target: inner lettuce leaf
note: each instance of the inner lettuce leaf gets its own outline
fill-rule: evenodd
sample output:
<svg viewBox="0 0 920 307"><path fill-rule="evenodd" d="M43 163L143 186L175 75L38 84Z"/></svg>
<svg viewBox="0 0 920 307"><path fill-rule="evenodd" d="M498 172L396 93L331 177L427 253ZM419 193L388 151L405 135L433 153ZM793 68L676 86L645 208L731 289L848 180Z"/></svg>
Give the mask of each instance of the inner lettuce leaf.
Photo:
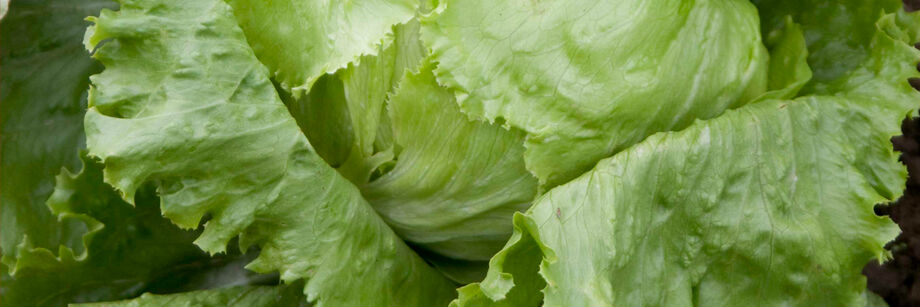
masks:
<svg viewBox="0 0 920 307"><path fill-rule="evenodd" d="M455 260L472 261L487 261L511 235L511 213L525 210L537 192L536 181L525 169L523 157L523 134L519 130L508 131L496 125L470 120L460 112L452 92L439 86L432 75L433 63L420 68L425 52L418 37L418 21L394 26L394 41L381 46L377 55L368 55L335 74L323 75L304 98L285 98L288 108L324 160L357 185L367 200L388 224L404 239L416 245ZM442 262L435 267L446 268L448 264Z"/></svg>
<svg viewBox="0 0 920 307"><path fill-rule="evenodd" d="M362 55L375 53L378 47L392 32L393 25L407 22L413 18L419 5L417 1L407 0L319 1L315 0L303 1L286 0L272 1L269 6L262 0L228 0L249 42L257 56L270 70L282 87L298 97L309 90L314 82L323 74L332 73L356 60Z"/></svg>
<svg viewBox="0 0 920 307"><path fill-rule="evenodd" d="M362 191L366 198L395 231L407 240L449 257L468 260L487 260L500 249L511 233L511 217L513 213L527 209L537 190L537 181L525 169L522 157L524 135L519 131L508 131L498 126L470 120L460 112L453 94L437 84L432 72L433 64L425 64L418 73L410 73L400 83L398 89L387 105L396 143L403 148L393 169L379 178L363 186Z"/></svg>
<svg viewBox="0 0 920 307"><path fill-rule="evenodd" d="M707 121L700 121L683 131L658 134L600 163L594 170L541 196L527 213L515 215L515 233L507 246L492 259L489 274L482 283L464 286L453 305L535 305L542 285L531 282L535 277L544 279L545 306L626 305L747 305L754 296L763 305L866 305L867 296L861 269L868 260L885 257L884 245L899 232L889 219L874 215L873 205L897 199L904 187L905 171L889 143L904 116L916 113L920 96L905 80L919 75L914 64L920 53L910 45L918 39L920 16L902 12L884 15L877 21L866 60L837 84L835 95L812 95L789 100L769 100L746 106ZM520 267L538 259L540 269Z"/></svg>
<svg viewBox="0 0 920 307"><path fill-rule="evenodd" d="M391 161L399 154L400 148L394 147L393 132L386 110L385 103L407 71L417 71L420 63L427 53L419 40L419 23L414 19L407 23L394 26L394 39L380 47L380 51L375 55L365 55L338 73L343 83L346 103L355 137L355 141L352 152L347 161L339 171L358 185L367 183L382 164Z"/></svg>
<svg viewBox="0 0 920 307"><path fill-rule="evenodd" d="M355 186L323 161L315 152L277 94L269 78L269 70L258 61L228 5L221 1L148 0L124 2L120 11L103 10L87 33L87 46L107 69L93 77L85 123L89 153L105 163L104 178L129 200L145 181L157 185L163 215L184 228L195 228L206 214L210 217L195 244L211 254L224 251L230 239L239 235L241 248L261 246L261 253L247 268L259 272L279 271L284 282L306 279L304 290L307 300L321 306L429 306L445 304L455 296L454 285L414 253L376 214Z"/></svg>
<svg viewBox="0 0 920 307"><path fill-rule="evenodd" d="M762 94L766 89L768 56L761 39L757 10L747 1L672 1L668 0L592 1L471 1L443 1L434 13L422 18L422 39L432 50L433 59L440 63L436 72L439 82L456 92L462 111L474 118L500 123L527 131L525 159L528 167L548 188L563 183L592 168L597 161L636 143L654 132L683 129L697 119L717 116L727 109L740 106Z"/></svg>
<svg viewBox="0 0 920 307"><path fill-rule="evenodd" d="M383 163L391 162L400 149L394 146L392 129L386 112L385 103L406 71L416 71L425 53L418 37L418 22L414 20L408 23L394 26L393 38L380 46L374 55L366 55L333 74L326 74L319 78L307 95L299 98L291 97L284 92L280 93L288 108L320 155L343 175L357 185L366 184Z"/></svg>
<svg viewBox="0 0 920 307"><path fill-rule="evenodd" d="M767 91L755 100L778 99L787 99L794 98L811 79L813 73L807 61L808 52L803 32L800 25L795 22L788 16L782 26L774 29L766 34L765 43L770 52Z"/></svg>

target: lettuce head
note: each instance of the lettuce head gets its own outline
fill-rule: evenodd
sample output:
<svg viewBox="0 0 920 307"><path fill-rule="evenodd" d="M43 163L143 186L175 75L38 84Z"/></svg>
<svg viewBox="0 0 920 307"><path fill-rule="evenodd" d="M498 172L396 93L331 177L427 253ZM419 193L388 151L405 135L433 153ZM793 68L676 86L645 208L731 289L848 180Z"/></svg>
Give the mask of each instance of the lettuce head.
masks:
<svg viewBox="0 0 920 307"><path fill-rule="evenodd" d="M59 306L84 303L101 306L729 306L742 305L849 306L885 303L867 291L862 266L890 257L885 247L900 231L889 218L877 216L872 207L901 197L907 173L890 143L904 117L917 116L920 95L908 81L918 77L920 15L905 11L898 0L624 0L620 1L444 0L268 1L242 0L14 0L0 2L0 113L2 117L0 202L1 303L5 306Z"/></svg>

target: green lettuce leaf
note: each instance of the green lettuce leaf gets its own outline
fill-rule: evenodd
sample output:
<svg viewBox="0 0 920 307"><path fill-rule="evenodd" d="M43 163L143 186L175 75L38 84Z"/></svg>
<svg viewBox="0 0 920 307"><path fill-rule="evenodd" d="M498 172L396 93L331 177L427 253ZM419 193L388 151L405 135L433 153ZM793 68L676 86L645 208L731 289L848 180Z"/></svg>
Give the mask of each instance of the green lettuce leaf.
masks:
<svg viewBox="0 0 920 307"><path fill-rule="evenodd" d="M306 96L299 98L289 97L284 92L280 93L288 108L318 153L332 166L338 169L341 174L357 185L366 184L382 164L393 161L399 149L393 146L393 134L389 118L385 111L385 103L406 71L417 71L417 67L425 53L418 37L418 21L394 26L394 38L379 47L375 55L366 55L335 73L321 76Z"/></svg>
<svg viewBox="0 0 920 307"><path fill-rule="evenodd" d="M761 41L757 10L746 1L688 2L634 0L607 2L585 1L501 2L479 1L443 1L436 12L422 19L422 39L432 50L434 60L440 63L436 72L439 81L456 92L462 110L473 118L502 123L527 131L525 159L530 170L549 187L565 182L590 169L597 161L640 141L652 133L684 128L698 118L710 118L759 96L765 90L768 55Z"/></svg>
<svg viewBox="0 0 920 307"><path fill-rule="evenodd" d="M786 19L782 27L772 30L766 37L765 42L770 52L770 58L768 76L767 92L760 96L757 100L774 99L787 99L794 98L799 92L812 78L812 72L807 62L808 52L804 36L800 25L796 24L790 17Z"/></svg>
<svg viewBox="0 0 920 307"><path fill-rule="evenodd" d="M343 81L347 105L355 137L354 149L347 162L339 171L359 185L367 183L372 175L383 163L391 161L399 152L399 148L394 148L393 133L389 117L386 113L385 103L407 71L417 71L422 58L427 54L418 37L419 25L416 19L394 27L394 38L391 43L382 46L375 56L368 55L361 57L359 61L351 64L338 74Z"/></svg>
<svg viewBox="0 0 920 307"><path fill-rule="evenodd" d="M3 125L0 129L0 189L0 249L3 255L3 263L9 267L14 265L17 248L25 240L34 247L57 249L59 245L81 248L80 239L86 229L81 223L66 225L55 222L57 217L48 210L44 202L54 189L54 176L63 168L76 169L81 165L76 152L83 146L82 119L86 103L87 76L100 70L100 66L87 57L80 43L86 23L83 17L113 3L109 1L87 1L65 4L48 0L19 0L14 2L11 11L0 23L0 80L0 121Z"/></svg>
<svg viewBox="0 0 920 307"><path fill-rule="evenodd" d="M87 46L106 67L104 72L93 77L85 123L89 153L105 163L104 179L118 189L128 201L144 182L156 183L164 215L183 228L196 228L205 215L211 216L195 243L209 253L223 252L230 239L239 235L241 247L261 246L260 256L246 267L257 272L279 271L284 281L307 280L304 290L308 300L331 306L424 305L444 304L454 296L453 285L408 248L376 214L355 186L320 159L285 107L268 78L269 70L258 61L232 14L230 6L220 1L149 0L124 2L120 12L104 10L87 33Z"/></svg>
<svg viewBox="0 0 920 307"><path fill-rule="evenodd" d="M58 176L55 189L47 203L59 224L81 231L82 243L74 246L61 245L56 254L49 249L32 246L27 240L21 243L15 255L16 262L10 269L12 277L3 282L2 304L14 306L60 306L68 303L120 299L133 297L145 291L169 292L226 285L272 282L273 278L244 271L240 262L254 257L242 257L236 252L211 258L191 243L198 233L178 229L159 215L158 200L149 188L137 195L135 208L124 202L114 190L102 181L102 165L85 158L81 173L73 174L65 170Z"/></svg>
<svg viewBox="0 0 920 307"><path fill-rule="evenodd" d="M784 27L789 17L801 26L806 41L808 52L808 62L814 73L814 80L804 89L802 93L830 93L813 88L818 84L843 77L846 73L859 67L868 57L871 49L869 44L876 32L875 24L882 12L895 12L901 8L901 0L853 0L831 1L807 0L751 0L757 7L761 17L762 27L765 34Z"/></svg>
<svg viewBox="0 0 920 307"><path fill-rule="evenodd" d="M898 231L889 219L874 216L872 205L899 197L906 173L888 143L903 116L916 113L919 95L905 80L920 75L914 65L920 55L910 44L920 39L920 16L895 12L898 0L669 2L664 0L604 2L576 1L523 2L375 0L331 2L220 0L121 0L122 11L104 10L86 33L85 46L107 69L93 78L86 112L86 76L101 69L80 49L84 16L110 3L20 0L1 22L0 191L2 271L0 305L54 305L133 298L100 306L306 306L440 306L452 300L451 306L736 305L884 305L866 289L859 270L866 261L887 256L882 245ZM74 155L84 142L84 118L90 157ZM0 19L8 2L0 0Z"/></svg>
<svg viewBox="0 0 920 307"><path fill-rule="evenodd" d="M511 233L511 213L526 209L536 192L536 180L526 171L522 157L524 135L519 131L507 131L496 125L470 121L461 113L451 92L439 86L431 73L434 65L430 64L417 71L425 53L418 39L418 22L395 26L395 40L381 47L377 55L363 56L360 61L335 74L322 76L308 95L300 99L288 98L288 107L319 154L331 165L357 185L365 197L384 219L403 239L447 257L467 261L485 261L500 249ZM451 267L449 276L461 276L454 263L429 258L439 268ZM430 127L451 127L449 135Z"/></svg>
<svg viewBox="0 0 920 307"><path fill-rule="evenodd" d="M736 109L712 120L698 122L682 132L657 134L599 164L594 170L543 195L527 213L515 216L515 233L507 246L492 259L488 277L482 283L462 287L456 305L506 304L536 305L527 299L539 295L540 285L533 285L536 267L527 270L519 264L539 260L538 276L546 282L544 303L549 306L624 305L748 305L753 297L763 305L866 305L865 280L859 271L868 260L885 257L884 245L899 232L891 220L874 215L873 205L898 198L904 186L905 173L889 143L903 117L916 111L919 95L905 80L918 75L914 64L920 53L909 44L918 38L918 15L887 14L877 21L866 60L836 85L836 95L813 95L790 100L770 100Z"/></svg>
<svg viewBox="0 0 920 307"><path fill-rule="evenodd" d="M184 306L225 306L270 307L307 306L300 292L302 285L298 284L290 285L268 286L246 286L197 291L165 295L154 295L147 293L137 298L131 300L88 304L77 304L71 306L82 307L148 307L161 306L165 307Z"/></svg>
<svg viewBox="0 0 920 307"><path fill-rule="evenodd" d="M868 261L882 256L884 244L897 235L898 229L890 220L873 215L873 204L891 200L878 191L903 188L902 180L894 186L874 187L872 175L885 175L881 179L891 183L904 179L904 173L887 144L888 138L897 134L897 123L908 111L887 113L887 126L871 122L879 117L871 108L827 95L790 101L770 101L744 108L679 133L658 135L602 163L593 171L541 198L522 222L544 246L540 272L549 286L544 289L546 306L577 306L607 304L687 306L694 305L739 305L757 296L765 305L802 304L850 305L861 300L866 285L860 269ZM883 174L862 174L862 167L887 161ZM874 152L887 150L887 155L860 157L863 152ZM838 131L849 136L828 137Z"/></svg>
<svg viewBox="0 0 920 307"><path fill-rule="evenodd" d="M341 167L349 159L355 140L355 135L351 121L352 116L345 101L344 83L335 75L326 74L317 80L307 95L296 98L281 90L279 95L291 114L318 154L332 167Z"/></svg>
<svg viewBox="0 0 920 307"><path fill-rule="evenodd" d="M324 73L333 73L366 54L374 54L381 43L391 35L393 25L406 22L413 18L418 5L417 1L407 0L318 1L294 1L290 0L274 1L267 5L263 1L245 0L229 0L230 4L255 54L271 70L273 75L283 88L292 92L297 97L309 90L314 82Z"/></svg>
<svg viewBox="0 0 920 307"><path fill-rule="evenodd" d="M16 1L2 25L2 81L0 95L3 119L0 190L2 213L3 280L0 284L0 306L61 306L68 303L120 299L136 296L144 291L165 292L230 285L273 282L277 277L259 275L243 270L241 261L254 258L236 252L211 258L192 244L195 233L180 230L159 215L156 197L147 189L137 196L137 210L125 203L113 189L102 181L102 166L84 158L82 169L77 153L84 143L82 120L85 108L88 76L102 68L88 57L82 47L83 33L87 24L82 18L114 3L107 1ZM81 169L75 175L66 169Z"/></svg>
<svg viewBox="0 0 920 307"><path fill-rule="evenodd" d="M537 181L526 171L523 160L523 134L519 131L508 131L498 126L470 120L460 112L453 94L438 85L432 72L433 64L426 64L420 72L407 75L387 105L396 143L403 149L395 166L390 172L362 187L362 191L368 200L393 229L405 239L452 258L472 260L487 260L500 249L511 233L511 217L513 213L527 209L537 190Z"/></svg>

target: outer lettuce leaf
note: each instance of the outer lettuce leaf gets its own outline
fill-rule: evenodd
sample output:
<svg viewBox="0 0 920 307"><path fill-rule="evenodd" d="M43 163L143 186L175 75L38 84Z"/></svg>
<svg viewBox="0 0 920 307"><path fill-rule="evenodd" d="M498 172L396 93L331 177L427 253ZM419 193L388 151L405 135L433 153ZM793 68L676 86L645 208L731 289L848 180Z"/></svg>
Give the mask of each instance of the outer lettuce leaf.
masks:
<svg viewBox="0 0 920 307"><path fill-rule="evenodd" d="M388 105L396 141L403 149L393 170L363 187L362 191L368 200L394 230L405 239L449 257L472 260L487 260L501 247L511 234L510 218L514 212L526 210L537 191L537 182L525 169L523 159L523 134L519 131L508 131L497 126L470 120L460 112L452 93L438 85L431 71L433 65L427 64L417 73L410 74L403 79Z"/></svg>
<svg viewBox="0 0 920 307"><path fill-rule="evenodd" d="M762 305L866 305L865 282L859 271L868 260L885 256L883 245L899 231L890 220L874 215L872 205L898 198L907 174L889 145L889 137L898 134L899 121L916 109L919 96L905 80L918 75L913 64L920 54L909 43L917 39L917 15L889 14L878 20L867 60L841 83L835 96L805 96L792 101L772 100L753 104L705 122L699 122L682 132L658 134L605 161L578 179L548 192L525 214L515 216L516 233L505 249L493 258L489 276L481 283L463 287L457 305L504 304L521 303L516 291L535 294L538 289L525 283L535 275L515 265L515 260L541 259L539 273L546 282L545 304L552 307L614 304L707 305L748 305L754 297ZM512 256L514 251L536 248L541 252Z"/></svg>
<svg viewBox="0 0 920 307"><path fill-rule="evenodd" d="M759 96L766 88L767 53L761 42L757 12L747 1L586 1L446 1L430 16L422 19L422 39L433 50L433 58L441 64L436 72L438 80L456 92L462 110L474 118L502 122L528 132L526 160L529 170L550 187L565 182L590 169L597 161L640 141L652 133L684 128L698 118L710 118Z"/></svg>
<svg viewBox="0 0 920 307"><path fill-rule="evenodd" d="M307 306L299 290L302 285L294 284L290 285L270 286L246 286L188 292L168 295L154 295L147 293L135 299L123 301L73 305L79 307L149 307L160 306L169 307L184 306L188 307L197 306L236 306L257 307L261 306L268 307Z"/></svg>
<svg viewBox="0 0 920 307"><path fill-rule="evenodd" d="M58 176L54 192L48 201L48 206L62 225L82 230L82 243L73 247L61 245L56 254L47 249L33 246L26 241L19 245L15 265L11 267L12 278L3 282L2 304L12 306L59 306L74 302L87 302L128 298L146 291L178 291L203 287L213 287L225 284L246 284L254 282L271 282L272 278L267 278L243 271L238 252L211 258L192 244L196 233L178 229L159 214L157 198L148 190L137 195L137 209L122 201L118 193L102 181L102 166L90 160L84 160L85 164L80 174L72 174L65 170ZM220 276L220 280L213 280L212 276Z"/></svg>
<svg viewBox="0 0 920 307"><path fill-rule="evenodd" d="M309 90L314 82L324 73L333 73L362 55L374 53L385 38L392 33L391 26L411 20L418 6L417 2L412 0L302 1L285 0L272 2L267 5L263 1L245 0L229 0L231 5L256 55L267 66L284 89L292 91L295 97Z"/></svg>
<svg viewBox="0 0 920 307"><path fill-rule="evenodd" d="M920 13L907 13L901 9L895 13L882 15L875 26L877 30L875 36L868 45L869 55L864 63L836 80L820 84L815 84L816 90L840 95L841 93L869 101L894 100L907 102L914 101L916 90L906 80L917 75L917 61L916 50L913 46L914 42L920 41Z"/></svg>
<svg viewBox="0 0 920 307"><path fill-rule="evenodd" d="M871 51L869 43L875 34L875 24L882 11L895 12L901 8L901 0L851 0L831 1L809 0L752 0L760 13L763 31L767 33L783 27L788 16L801 25L809 52L808 61L814 73L814 81L804 89L804 93L829 93L833 91L816 90L815 86L843 77L847 72L856 69L866 60Z"/></svg>
<svg viewBox="0 0 920 307"><path fill-rule="evenodd" d="M888 183L905 177L887 143L887 138L896 134L896 123L907 111L885 113L888 127L872 123L881 117L868 107L826 95L792 101L769 101L747 107L675 134L656 135L602 163L593 171L568 184L556 188L541 198L527 215L515 220L518 227L528 233L519 235L539 238L542 250L540 273L549 286L544 289L547 306L632 305L688 306L693 305L740 305L756 297L765 305L857 305L863 298L865 282L859 271L864 263L883 254L883 245L899 231L890 221L873 215L872 205L891 199L882 195L901 186L873 186L877 174ZM516 275L505 266L497 266L483 284L496 285L484 292L467 287L470 306L478 295L500 300L514 281L526 282L533 275ZM874 174L861 173L869 165L887 167ZM513 242L508 249L525 249L535 245ZM518 259L498 254L505 263ZM889 151L881 156L862 154Z"/></svg>
<svg viewBox="0 0 920 307"><path fill-rule="evenodd" d="M330 306L435 305L446 303L453 295L453 285L419 258L383 222L355 188L316 154L279 98L268 78L269 72L257 60L232 15L230 7L220 1L149 0L124 2L120 12L103 11L88 32L87 47L94 48L103 40L108 41L93 55L107 67L104 73L94 76L85 123L89 152L105 162L105 180L117 188L128 201L143 181L157 184L163 214L181 227L194 228L205 215L211 216L196 244L207 252L222 252L230 239L240 234L240 246L262 246L260 256L246 267L257 272L280 271L283 281L307 280L304 290L308 300Z"/></svg>
<svg viewBox="0 0 920 307"><path fill-rule="evenodd" d="M55 222L56 217L46 208L45 201L54 188L54 176L63 166L74 170L81 165L76 154L83 143L82 119L86 102L85 90L88 83L87 76L100 70L100 66L87 57L80 44L83 30L87 23L82 18L112 3L108 1L86 1L64 5L58 1L42 0L19 0L13 3L12 11L0 23L0 64L0 123L0 209L1 215L0 248L3 254L3 263L8 266L14 266L18 246L27 235L31 246L55 249L61 244L81 249L80 238L86 228L80 223L66 225Z"/></svg>
<svg viewBox="0 0 920 307"><path fill-rule="evenodd" d="M902 188L903 182L892 186L874 186L877 174L888 183L904 179L904 173L887 143L889 137L897 134L897 123L910 109L873 115L871 108L833 97L811 97L793 101L772 101L748 107L674 135L660 135L599 164L596 170L543 197L526 218L534 227L546 249L540 271L549 285L545 291L547 306L570 306L603 303L607 304L683 306L696 305L736 306L757 297L765 305L853 305L864 298L865 281L860 269L868 261L882 256L884 244L898 234L898 228L889 220L874 215L872 205L889 200L882 191ZM871 174L861 173L867 165L886 166ZM878 119L889 125L876 124ZM864 155L879 152L885 155Z"/></svg>
<svg viewBox="0 0 920 307"><path fill-rule="evenodd" d="M239 253L210 258L191 243L196 234L180 230L159 215L156 198L149 192L139 193L136 209L125 203L113 189L102 181L101 166L88 159L78 175L60 168L81 169L77 151L83 144L83 118L88 77L102 68L88 57L81 44L86 24L83 17L115 3L106 1L20 1L14 3L10 14L2 23L2 82L0 86L0 113L3 117L0 192L4 261L3 279L0 283L0 306L61 306L68 303L120 299L135 296L144 291L181 291L192 288L237 284L272 282L272 276L259 276L243 270Z"/></svg>

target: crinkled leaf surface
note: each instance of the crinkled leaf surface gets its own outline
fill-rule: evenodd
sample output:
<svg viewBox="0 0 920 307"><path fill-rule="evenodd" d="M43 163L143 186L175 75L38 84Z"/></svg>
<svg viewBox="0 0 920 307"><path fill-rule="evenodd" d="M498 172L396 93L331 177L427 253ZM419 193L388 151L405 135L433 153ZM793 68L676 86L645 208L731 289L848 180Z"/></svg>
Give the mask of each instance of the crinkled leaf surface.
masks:
<svg viewBox="0 0 920 307"><path fill-rule="evenodd" d="M540 199L524 221L545 246L541 273L549 285L545 291L547 306L579 306L605 304L689 306L694 304L738 306L757 296L767 305L788 303L846 305L861 299L865 284L860 268L868 261L883 254L883 245L899 232L889 220L875 216L871 206L889 200L873 188L873 174L863 174L860 169L877 160L890 162L881 179L898 185L879 187L884 190L900 188L903 172L887 145L888 137L897 134L897 122L907 111L888 114L889 127L873 127L868 107L863 110L848 101L831 97L818 97L789 102L777 101L750 106L674 135L659 135L600 164L595 170ZM863 152L878 152L887 149L887 155L860 157ZM828 138L834 132L851 137Z"/></svg>
<svg viewBox="0 0 920 307"><path fill-rule="evenodd" d="M88 45L109 70L95 78L87 124L91 154L105 160L105 177L123 196L103 185L99 166L90 162L81 174L62 173L47 213L43 201L51 191L50 177L61 165L75 168L80 129L82 78L96 68L74 51L76 18L30 19L48 12L73 12L77 6L21 0L3 23L3 46L27 46L2 50L3 249L18 279L3 279L3 305L67 303L215 287L251 258L214 256L225 264L195 262L206 257L188 243L198 234L177 230L160 216L147 182L157 186L164 215L187 229L208 221L197 243L209 252L220 252L238 234L243 246L261 246L264 252L248 267L259 272L280 271L286 281L308 281L273 287L228 288L169 295L148 295L113 305L306 305L300 289L322 305L441 305L452 297L452 285L401 242L405 238L426 260L455 282L477 279L481 262L511 238L492 260L488 279L461 288L455 305L737 305L743 303L853 305L867 300L859 269L894 232L890 221L872 215L871 204L898 197L904 174L887 142L901 117L916 108L917 95L903 79L914 76L918 20L909 14L887 15L874 27L881 11L897 8L896 1L755 1L763 21L745 1L508 2L446 1L423 21L424 38L435 56L417 70L427 51L418 41L412 1L299 2L123 0L123 12L105 11L89 34ZM548 188L577 177L601 159L620 152L578 179L548 192L526 214L513 214L529 205L540 178ZM280 100L268 76L283 91ZM103 283L89 288L87 277Z"/></svg>
<svg viewBox="0 0 920 307"><path fill-rule="evenodd" d="M528 132L526 159L528 169L550 186L565 182L590 169L598 161L656 132L684 128L697 118L710 118L729 108L739 106L761 94L766 86L767 53L761 41L756 8L746 1L539 1L478 1L445 1L434 14L422 19L422 39L432 50L434 59L440 63L436 71L438 80L456 92L462 110L475 118L502 122Z"/></svg>
<svg viewBox="0 0 920 307"><path fill-rule="evenodd" d="M144 181L157 183L163 214L182 227L194 228L206 214L211 216L196 244L209 253L222 252L230 239L240 234L241 246L260 245L260 256L246 267L259 272L280 271L283 281L307 280L304 293L319 305L397 305L404 306L444 304L454 296L452 284L409 249L376 214L357 189L317 155L281 101L268 78L270 71L259 63L232 15L230 6L220 1L145 0L124 2L120 12L103 11L87 34L89 48L108 39L93 55L107 67L104 73L94 76L85 123L89 152L105 162L105 179L129 198Z"/></svg>
<svg viewBox="0 0 920 307"><path fill-rule="evenodd" d="M883 255L883 245L899 232L889 219L875 216L872 205L898 197L906 175L889 143L904 116L916 111L919 96L905 80L918 74L913 65L920 53L909 44L916 39L917 15L889 14L878 21L867 60L841 83L835 96L804 96L793 100L769 100L740 108L708 121L701 121L680 132L658 134L598 164L594 170L543 195L527 213L515 216L515 233L504 250L496 254L485 282L463 287L457 305L505 304L524 305L540 290L529 283L537 274L518 265L539 259L539 276L545 280L545 306L625 305L748 305L753 297L763 305L865 305L865 279L859 274L866 261Z"/></svg>
<svg viewBox="0 0 920 307"><path fill-rule="evenodd" d="M324 73L333 73L364 54L373 54L386 37L391 34L393 25L408 22L414 15L419 3L411 0L384 0L328 1L317 0L299 1L290 0L272 1L268 6L264 1L252 0L230 0L230 4L258 58L268 67L284 89L293 91L296 97L310 89L314 81Z"/></svg>
<svg viewBox="0 0 920 307"><path fill-rule="evenodd" d="M300 292L300 283L288 285L270 286L245 286L206 290L164 295L153 295L148 293L134 299L123 301L73 305L80 307L153 307L157 306L168 307L216 306L279 307L307 306Z"/></svg>
<svg viewBox="0 0 920 307"><path fill-rule="evenodd" d="M82 125L88 76L100 69L86 54L81 44L86 25L83 17L115 4L107 1L16 1L2 25L2 112L2 179L0 185L4 262L3 280L0 284L0 304L7 306L60 306L73 302L85 302L133 297L144 291L166 292L256 282L272 282L272 276L260 276L243 270L239 253L210 258L191 243L196 234L180 230L159 215L157 200L150 191L139 193L136 209L125 203L113 189L102 181L101 165L85 159L81 170L77 152L83 145ZM62 167L81 171L75 175Z"/></svg>
<svg viewBox="0 0 920 307"><path fill-rule="evenodd" d="M394 36L393 41L381 46L376 54L363 56L356 62L351 64L341 72L348 108L352 115L352 124L355 128L356 143L364 157L368 157L377 152L386 150L392 142L388 136L377 134L387 134L386 130L391 130L390 126L382 124L381 120L388 118L385 113L384 104L407 71L417 71L419 64L426 53L419 39L419 23L414 19L407 23L394 26Z"/></svg>
<svg viewBox="0 0 920 307"><path fill-rule="evenodd" d="M511 232L510 218L514 212L526 210L536 193L537 181L525 169L523 161L523 134L519 131L508 131L498 126L470 120L460 112L452 93L438 85L431 71L433 65L427 64L418 72L405 77L388 105L396 143L403 148L394 169L362 188L368 200L381 215L403 238L450 257L471 260L487 260L504 244Z"/></svg>
<svg viewBox="0 0 920 307"><path fill-rule="evenodd" d="M211 258L192 244L196 233L179 229L160 216L157 199L149 188L137 195L135 208L124 202L116 192L102 180L102 166L91 160L84 160L85 165L79 174L72 174L65 170L58 176L55 189L48 201L48 206L58 220L50 223L79 230L83 241L72 248L64 245L52 250L33 246L27 241L21 243L15 257L15 265L11 268L12 278L3 282L2 304L13 306L61 306L69 303L121 299L133 297L145 291L170 292L227 285L272 282L272 276L260 276L243 270L240 262L253 257L240 257L238 252Z"/></svg>

